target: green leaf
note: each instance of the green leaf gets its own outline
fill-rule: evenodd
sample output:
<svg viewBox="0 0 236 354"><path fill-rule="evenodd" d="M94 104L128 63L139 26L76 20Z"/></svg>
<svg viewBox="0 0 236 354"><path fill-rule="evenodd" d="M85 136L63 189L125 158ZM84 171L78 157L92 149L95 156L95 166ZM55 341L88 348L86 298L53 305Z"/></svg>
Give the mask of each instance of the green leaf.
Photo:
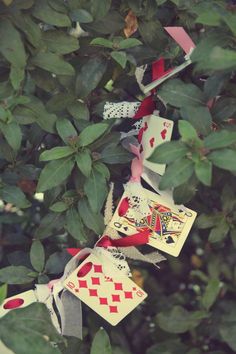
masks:
<svg viewBox="0 0 236 354"><path fill-rule="evenodd" d="M40 3L36 1L33 11L33 16L43 22L52 25L59 27L69 27L71 26L71 22L68 16L67 15L56 11L48 4L47 0L41 0Z"/></svg>
<svg viewBox="0 0 236 354"><path fill-rule="evenodd" d="M104 123L96 123L98 124L93 124L87 127L80 133L78 142L78 146L80 147L84 147L92 143L96 140L101 136L102 136L107 129L108 127L108 125Z"/></svg>
<svg viewBox="0 0 236 354"><path fill-rule="evenodd" d="M88 96L97 86L101 80L106 71L107 65L105 61L103 59L99 58L91 58L84 64L76 79L76 93L78 96L83 98Z"/></svg>
<svg viewBox="0 0 236 354"><path fill-rule="evenodd" d="M40 52L33 57L32 58L31 63L36 66L52 73L56 75L68 75L70 76L75 74L74 67L73 69L72 65L65 61L60 57L56 54L48 52L46 53Z"/></svg>
<svg viewBox="0 0 236 354"><path fill-rule="evenodd" d="M192 175L194 171L194 165L192 161L188 159L184 158L177 160L173 163L168 166L164 175L161 180L161 181L159 185L160 190L168 189L174 187L176 187L182 184L188 180Z"/></svg>
<svg viewBox="0 0 236 354"><path fill-rule="evenodd" d="M37 272L42 272L44 268L45 260L45 255L44 248L42 244L39 240L34 240L31 247L30 252L30 260L33 267Z"/></svg>
<svg viewBox="0 0 236 354"><path fill-rule="evenodd" d="M44 353L51 354L61 354L60 350L52 344L52 342L57 343L64 341L53 325L51 321L49 312L44 304L38 303L34 303L27 307L11 311L4 316L0 321L0 325L1 339L6 346L17 354L24 354L32 352L32 347L34 354L40 354Z"/></svg>
<svg viewBox="0 0 236 354"><path fill-rule="evenodd" d="M236 330L236 326L235 322L233 323L229 323L225 322L227 323L221 325L220 328L220 334L223 341L227 343L230 348L234 351L236 351L236 335L235 337Z"/></svg>
<svg viewBox="0 0 236 354"><path fill-rule="evenodd" d="M44 151L40 156L40 161L47 161L61 159L61 158L69 156L75 153L75 152L71 147L67 146L62 146L64 147L55 147L49 150Z"/></svg>
<svg viewBox="0 0 236 354"><path fill-rule="evenodd" d="M186 155L189 150L187 146L183 143L180 141L172 141L168 142L165 142L160 145L156 147L152 154L147 160L151 162L163 164L172 162L179 158L186 156Z"/></svg>
<svg viewBox="0 0 236 354"><path fill-rule="evenodd" d="M160 22L156 19L157 18L151 20L149 19L145 20L139 19L138 24L139 31L142 37L145 44L153 49L158 50L165 45L166 42L166 38L163 32L163 28Z"/></svg>
<svg viewBox="0 0 236 354"><path fill-rule="evenodd" d="M56 123L56 128L60 137L67 145L68 143L71 137L72 138L78 136L78 134L72 123L71 123L69 119L63 118L62 119L58 119Z"/></svg>
<svg viewBox="0 0 236 354"><path fill-rule="evenodd" d="M208 58L207 59L205 69L220 71L221 70L232 70L236 68L236 55L235 51L228 49L224 49L218 46L215 46L211 51Z"/></svg>
<svg viewBox="0 0 236 354"><path fill-rule="evenodd" d="M85 181L84 188L85 194L87 195L90 207L93 212L96 213L100 212L101 209L105 200L107 193L107 188L106 179L103 174L102 174L95 169L92 169L90 177Z"/></svg>
<svg viewBox="0 0 236 354"><path fill-rule="evenodd" d="M7 296L7 284L2 284L0 287L0 305L1 305Z"/></svg>
<svg viewBox="0 0 236 354"><path fill-rule="evenodd" d="M112 350L108 334L106 332L103 328L100 328L98 332L96 333L91 346L90 354L112 354Z"/></svg>
<svg viewBox="0 0 236 354"><path fill-rule="evenodd" d="M37 191L39 192L43 192L60 184L64 182L68 177L70 175L74 165L74 160L70 158L66 158L64 159L56 160L48 163L43 169L41 172L38 183L37 187Z"/></svg>
<svg viewBox="0 0 236 354"><path fill-rule="evenodd" d="M8 19L1 18L0 25L0 53L4 56L6 60L10 62L14 67L19 68L24 68L26 64L26 55L23 43L22 44L21 38L19 33Z"/></svg>
<svg viewBox="0 0 236 354"><path fill-rule="evenodd" d="M13 66L11 66L10 76L10 80L12 85L15 90L17 90L19 89L21 84L24 79L24 77L25 73L24 68L17 67Z"/></svg>
<svg viewBox="0 0 236 354"><path fill-rule="evenodd" d="M187 203L193 198L197 191L197 187L198 181L194 174L187 182L179 185L178 187L174 188L173 195L174 200L176 204L180 204Z"/></svg>
<svg viewBox="0 0 236 354"><path fill-rule="evenodd" d="M71 20L76 22L83 23L89 23L93 21L93 18L91 14L87 11L83 9L74 9L70 12L70 16Z"/></svg>
<svg viewBox="0 0 236 354"><path fill-rule="evenodd" d="M210 149L215 149L227 147L235 143L236 143L236 132L227 130L223 130L219 131L213 132L204 139L204 144L205 148Z"/></svg>
<svg viewBox="0 0 236 354"><path fill-rule="evenodd" d="M86 236L85 234L83 225L80 217L77 210L75 208L71 208L67 211L66 216L66 221L65 228L73 238L77 240L82 242L86 240Z"/></svg>
<svg viewBox="0 0 236 354"><path fill-rule="evenodd" d="M212 11L205 11L200 14L195 21L196 23L200 23L205 25L214 26L218 26L221 22L221 17L220 13L219 13L213 9L210 10Z"/></svg>
<svg viewBox="0 0 236 354"><path fill-rule="evenodd" d="M23 209L31 206L31 204L27 199L21 189L15 186L8 185L4 185L2 190L1 193L1 197L3 200L16 206Z"/></svg>
<svg viewBox="0 0 236 354"><path fill-rule="evenodd" d="M219 215L211 215L201 214L201 215L197 217L196 224L195 222L196 226L200 229L205 229L210 228L216 225L219 221Z"/></svg>
<svg viewBox="0 0 236 354"><path fill-rule="evenodd" d="M68 105L67 108L67 109L72 116L74 118L77 120L82 119L88 121L90 116L90 114L88 108L85 103L79 102L77 101L73 103Z"/></svg>
<svg viewBox="0 0 236 354"><path fill-rule="evenodd" d="M77 39L62 31L56 30L48 30L50 31L45 31L43 34L43 40L47 47L47 50L58 54L68 54L73 52L79 49L79 44L78 39Z"/></svg>
<svg viewBox="0 0 236 354"><path fill-rule="evenodd" d="M94 18L97 19L103 19L107 14L111 6L111 0L103 0L102 2L97 0L92 0L90 1L91 5L91 12Z"/></svg>
<svg viewBox="0 0 236 354"><path fill-rule="evenodd" d="M194 106L184 105L186 106L182 107L180 113L182 118L186 120L191 123L194 128L196 129L199 134L206 135L211 131L212 122L212 118L208 108L207 107L199 106Z"/></svg>
<svg viewBox="0 0 236 354"><path fill-rule="evenodd" d="M39 47L41 43L42 36L41 35L41 31L39 25L35 23L30 15L26 14L26 12L22 15L21 11L13 14L13 21L16 26L21 31L24 33L28 41L35 47Z"/></svg>
<svg viewBox="0 0 236 354"><path fill-rule="evenodd" d="M201 160L195 164L195 171L196 175L200 182L207 186L211 186L212 174L212 164L210 161L206 160Z"/></svg>
<svg viewBox="0 0 236 354"><path fill-rule="evenodd" d="M127 60L127 56L125 52L116 51L112 51L111 53L111 57L123 68L127 67L126 66Z"/></svg>
<svg viewBox="0 0 236 354"><path fill-rule="evenodd" d="M9 267L1 268L0 271L0 282L8 284L22 284L29 283L33 281L32 273L32 269L30 269L24 266L7 266Z"/></svg>
<svg viewBox="0 0 236 354"><path fill-rule="evenodd" d="M102 235L105 227L104 224L103 217L101 213L94 213L91 209L88 203L87 199L84 198L79 201L78 206L79 213L84 223L88 229L92 230L98 235Z"/></svg>
<svg viewBox="0 0 236 354"><path fill-rule="evenodd" d="M210 279L210 280L201 299L202 304L204 308L208 311L210 311L209 310L215 302L219 293L221 288L221 284L219 280L217 279Z"/></svg>
<svg viewBox="0 0 236 354"><path fill-rule="evenodd" d="M50 206L50 210L57 213L60 213L68 209L69 207L65 202L61 201L57 202Z"/></svg>
<svg viewBox="0 0 236 354"><path fill-rule="evenodd" d="M51 254L46 262L45 271L50 274L56 274L63 273L66 265L71 258L71 257L66 250L61 251L63 252L56 252Z"/></svg>
<svg viewBox="0 0 236 354"><path fill-rule="evenodd" d="M13 121L9 123L4 123L0 122L0 129L2 132L5 138L14 151L18 151L19 150L21 146L22 134L21 129L17 122Z"/></svg>
<svg viewBox="0 0 236 354"><path fill-rule="evenodd" d="M133 154L130 153L121 146L119 145L118 147L116 143L112 144L114 143L108 145L102 150L101 155L101 161L102 161L107 164L121 164L129 162L133 159Z"/></svg>
<svg viewBox="0 0 236 354"><path fill-rule="evenodd" d="M93 168L101 174L103 175L106 180L109 180L110 178L110 172L106 165L104 163L97 161L93 163Z"/></svg>
<svg viewBox="0 0 236 354"><path fill-rule="evenodd" d="M127 49L137 46L142 45L142 42L139 40L135 38L126 38L128 39L121 40L119 44L119 49Z"/></svg>
<svg viewBox="0 0 236 354"><path fill-rule="evenodd" d="M235 150L227 149L221 149L223 150L214 151L207 155L208 159L216 166L222 169L228 170L231 171L236 171L236 152Z"/></svg>
<svg viewBox="0 0 236 354"><path fill-rule="evenodd" d="M182 138L182 141L187 142L192 142L197 141L199 140L197 132L193 126L188 121L180 120L178 122L178 129L180 134Z"/></svg>
<svg viewBox="0 0 236 354"><path fill-rule="evenodd" d="M229 226L225 220L226 219L222 219L220 223L218 223L215 227L211 229L211 231L209 235L209 242L214 243L223 241L227 235L229 231Z"/></svg>
<svg viewBox="0 0 236 354"><path fill-rule="evenodd" d="M214 105L212 109L212 115L215 121L217 122L221 122L226 121L233 116L236 111L236 100L235 98L225 97L220 97Z"/></svg>
<svg viewBox="0 0 236 354"><path fill-rule="evenodd" d="M221 72L219 73L217 73L211 76L205 81L204 88L204 94L207 99L208 100L209 100L215 97L220 94L222 90L226 85L227 81L230 79L230 75L229 73Z"/></svg>
<svg viewBox="0 0 236 354"><path fill-rule="evenodd" d="M205 105L205 100L204 96L202 92L196 85L192 84L187 84L178 79L173 79L168 81L164 84L162 86L158 91L158 95L166 102L176 107L191 106L198 106Z"/></svg>
<svg viewBox="0 0 236 354"><path fill-rule="evenodd" d="M167 332L172 333L184 333L195 328L196 327L200 324L201 320L206 318L207 316L206 312L200 311L196 311L192 312L188 311L182 307L180 306L174 306L168 311L159 313L157 316L157 321L160 328Z"/></svg>
<svg viewBox="0 0 236 354"><path fill-rule="evenodd" d="M100 18L92 23L91 23L83 25L83 28L88 31L96 32L100 34L109 34L117 32L124 29L125 24L124 19L118 11L111 10L104 16L99 16L100 10L104 9L104 5L106 4L108 0L103 0L102 4L96 0L92 0L94 3L97 2L96 5L97 9L100 9L96 12L99 17ZM94 13L93 11L93 16L95 17Z"/></svg>
<svg viewBox="0 0 236 354"><path fill-rule="evenodd" d="M76 156L76 162L78 167L85 177L89 177L91 172L92 165L92 161L90 153L91 152L87 149L84 150L79 152L78 153Z"/></svg>
<svg viewBox="0 0 236 354"><path fill-rule="evenodd" d="M94 38L90 43L92 45L104 46L104 47L112 49L113 47L113 42L105 38L97 37L98 38Z"/></svg>

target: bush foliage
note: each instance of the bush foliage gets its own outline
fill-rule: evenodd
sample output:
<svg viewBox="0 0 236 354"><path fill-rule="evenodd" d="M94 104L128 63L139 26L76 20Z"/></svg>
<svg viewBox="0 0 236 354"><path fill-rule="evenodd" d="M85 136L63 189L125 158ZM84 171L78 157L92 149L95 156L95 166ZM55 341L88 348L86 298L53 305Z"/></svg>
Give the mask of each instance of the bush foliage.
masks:
<svg viewBox="0 0 236 354"><path fill-rule="evenodd" d="M159 147L152 157L152 161L169 164L161 182L160 189L174 188L174 199L179 203L183 202L198 212L198 219L179 258L168 257L159 270L144 264L133 264L135 279L140 285L144 284L149 296L145 304L136 310L116 327L112 328L88 308L84 306L84 341L59 336L52 326L47 312L42 304L34 304L24 309L12 311L0 321L0 331L3 342L17 354L73 354L77 353L108 354L167 354L234 353L236 349L236 215L235 211L236 133L235 123L236 103L236 19L234 2L219 0L66 0L0 0L0 146L1 248L0 293L2 300L6 295L6 283L9 296L29 289L36 283L45 283L61 274L69 258L65 247L92 246L104 229L102 212L110 181L116 181L118 186L117 197L121 195L119 188L127 179L127 169L132 157L119 143L121 126L114 120L103 121L101 113L104 102L144 99L134 77L135 66L153 62L162 55L170 67L179 64L183 52L163 30L163 26L183 26L197 45L192 56L193 63L176 77L165 82L158 90L155 100L161 115L175 121L174 141ZM125 18L131 9L137 18L138 29L129 40L124 36ZM77 37L76 20L89 35ZM57 347L52 347L48 339L57 343Z"/></svg>

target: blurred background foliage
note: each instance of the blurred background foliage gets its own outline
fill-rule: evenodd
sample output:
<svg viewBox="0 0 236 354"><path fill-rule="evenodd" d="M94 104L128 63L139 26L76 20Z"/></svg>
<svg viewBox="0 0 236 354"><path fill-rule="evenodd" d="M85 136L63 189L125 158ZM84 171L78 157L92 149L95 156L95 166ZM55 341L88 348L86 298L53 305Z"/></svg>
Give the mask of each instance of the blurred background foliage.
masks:
<svg viewBox="0 0 236 354"><path fill-rule="evenodd" d="M8 286L8 296L30 289L34 283L47 283L50 279L60 276L69 257L65 247L92 246L104 229L103 208L110 180L116 183L116 199L122 194L122 184L129 178L129 163L133 157L120 145L120 130L129 129L132 122L119 124L117 120L102 121L102 107L106 101L142 100L143 96L135 80L134 71L137 66L151 63L161 56L166 58L167 68L181 63L182 51L163 29L164 26L183 26L197 45L192 56L193 64L160 87L155 98L157 108L162 116L175 121L174 141L168 145L168 157L160 150L152 159L170 163L162 180L162 189L174 187L174 197L178 203L182 202L198 212L199 216L179 258L168 257L159 270L145 264L131 263L134 280L148 292L149 298L114 329L84 305L84 341L60 337L51 325L48 314L43 305L36 303L25 309L12 311L0 321L0 336L4 343L17 354L75 354L79 353L106 354L197 354L204 353L219 354L236 352L236 213L235 209L236 133L236 50L236 5L234 1L214 0L31 0L0 0L0 166L1 170L0 191L1 202L0 229L1 234L0 251L0 298L4 299ZM180 153L176 152L176 146L181 146Z"/></svg>

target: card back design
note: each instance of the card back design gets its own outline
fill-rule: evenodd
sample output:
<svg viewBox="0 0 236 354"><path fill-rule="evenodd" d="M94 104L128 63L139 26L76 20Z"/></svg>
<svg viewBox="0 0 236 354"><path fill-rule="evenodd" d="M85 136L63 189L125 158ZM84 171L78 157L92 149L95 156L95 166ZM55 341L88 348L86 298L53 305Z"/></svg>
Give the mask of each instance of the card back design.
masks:
<svg viewBox="0 0 236 354"><path fill-rule="evenodd" d="M131 280L127 277L120 277L118 268L114 268L114 277L107 277L103 271L103 266L100 261L95 255L91 254L86 259L64 282L64 286L77 297L111 324L115 326L147 297L147 294Z"/></svg>

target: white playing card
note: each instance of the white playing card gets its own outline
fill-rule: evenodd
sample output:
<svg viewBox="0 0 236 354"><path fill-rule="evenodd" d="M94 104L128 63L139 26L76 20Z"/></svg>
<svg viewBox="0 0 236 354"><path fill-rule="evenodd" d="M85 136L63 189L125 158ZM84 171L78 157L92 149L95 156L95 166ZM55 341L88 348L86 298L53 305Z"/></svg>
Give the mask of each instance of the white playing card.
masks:
<svg viewBox="0 0 236 354"><path fill-rule="evenodd" d="M148 168L154 172L158 174L163 175L165 171L165 164L157 164L146 160L151 156L151 155L157 146L163 143L171 140L171 138L173 127L173 121L153 115L143 118L143 124L141 130L141 136L139 136L141 156L143 160L143 165Z"/></svg>
<svg viewBox="0 0 236 354"><path fill-rule="evenodd" d="M24 292L8 298L6 298L0 307L0 318L2 317L11 310L25 307L31 304L32 303L37 302L37 299L33 290L29 290L29 291Z"/></svg>
<svg viewBox="0 0 236 354"><path fill-rule="evenodd" d="M148 295L131 280L127 277L119 276L119 270L111 264L110 267L114 269L114 275L112 278L106 276L103 272L103 266L100 261L95 255L91 254L64 282L64 286L77 297L91 308L112 325L116 325L128 314L144 300Z"/></svg>

